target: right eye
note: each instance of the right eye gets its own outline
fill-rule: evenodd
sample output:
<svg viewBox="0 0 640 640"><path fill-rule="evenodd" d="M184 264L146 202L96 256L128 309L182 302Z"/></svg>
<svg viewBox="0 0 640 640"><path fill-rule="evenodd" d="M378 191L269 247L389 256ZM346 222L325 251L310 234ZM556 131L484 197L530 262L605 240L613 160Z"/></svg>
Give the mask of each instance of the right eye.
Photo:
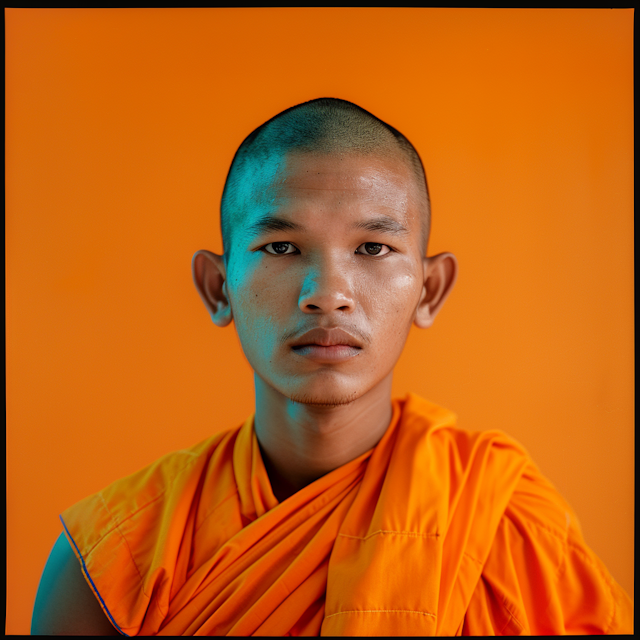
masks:
<svg viewBox="0 0 640 640"><path fill-rule="evenodd" d="M284 255L293 253L297 250L294 245L288 242L273 242L268 244L260 249L272 255Z"/></svg>

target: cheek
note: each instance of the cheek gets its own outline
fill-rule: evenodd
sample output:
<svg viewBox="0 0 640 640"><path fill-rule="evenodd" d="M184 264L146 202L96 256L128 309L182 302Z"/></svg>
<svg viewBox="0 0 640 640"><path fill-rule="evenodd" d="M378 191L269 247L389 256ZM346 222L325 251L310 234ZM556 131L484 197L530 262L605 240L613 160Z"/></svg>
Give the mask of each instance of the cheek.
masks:
<svg viewBox="0 0 640 640"><path fill-rule="evenodd" d="M369 298L372 303L367 311L373 328L378 348L376 358L377 366L387 369L389 364L394 365L397 361L403 349L413 322L417 305L420 298L421 288L420 280L414 273L407 269L402 269L371 285Z"/></svg>
<svg viewBox="0 0 640 640"><path fill-rule="evenodd" d="M249 339L261 337L264 341L277 323L279 317L286 313L286 283L281 276L276 279L270 265L264 263L253 267L249 265L244 268L235 268L229 273L228 288L234 319L241 339Z"/></svg>
<svg viewBox="0 0 640 640"><path fill-rule="evenodd" d="M403 323L407 319L411 323L421 292L421 283L413 270L405 267L385 274L379 278L366 280L362 298L368 301L368 313L374 322L378 318L384 322L392 322ZM400 324L397 329L403 329Z"/></svg>

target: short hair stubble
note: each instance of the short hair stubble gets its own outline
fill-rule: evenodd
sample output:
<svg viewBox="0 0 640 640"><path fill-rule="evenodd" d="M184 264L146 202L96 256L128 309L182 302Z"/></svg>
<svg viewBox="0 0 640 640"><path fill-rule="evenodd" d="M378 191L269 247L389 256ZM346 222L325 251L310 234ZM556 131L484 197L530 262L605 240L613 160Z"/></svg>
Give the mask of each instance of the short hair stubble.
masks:
<svg viewBox="0 0 640 640"><path fill-rule="evenodd" d="M364 154L378 153L386 155L399 151L406 159L414 175L423 200L421 243L425 253L430 229L430 202L426 174L418 152L405 136L396 129L352 102L335 98L318 98L286 109L258 127L245 138L236 152L231 164L224 187L221 203L221 227L224 253L228 255L230 250L233 225L241 218L247 196L246 181L256 174L255 168L268 165L273 156L282 156L291 151L318 153L353 152Z"/></svg>

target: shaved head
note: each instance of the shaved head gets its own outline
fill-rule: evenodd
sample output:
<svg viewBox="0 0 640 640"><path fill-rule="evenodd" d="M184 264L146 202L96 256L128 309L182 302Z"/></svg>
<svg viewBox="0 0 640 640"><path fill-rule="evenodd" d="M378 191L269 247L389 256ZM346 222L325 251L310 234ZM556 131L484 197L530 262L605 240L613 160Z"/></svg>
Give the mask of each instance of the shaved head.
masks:
<svg viewBox="0 0 640 640"><path fill-rule="evenodd" d="M265 180L273 180L276 176L279 164L273 162L273 158L283 158L288 152L318 153L325 154L338 153L377 154L386 157L396 156L400 162L406 162L414 176L419 195L421 214L421 246L425 254L430 228L430 204L426 177L420 157L411 143L397 130L355 104L344 100L333 98L320 98L291 107L278 114L260 126L247 136L238 149L231 164L223 192L221 207L221 225L224 251L228 256L234 226L241 223L247 202L253 196L254 186L263 185Z"/></svg>

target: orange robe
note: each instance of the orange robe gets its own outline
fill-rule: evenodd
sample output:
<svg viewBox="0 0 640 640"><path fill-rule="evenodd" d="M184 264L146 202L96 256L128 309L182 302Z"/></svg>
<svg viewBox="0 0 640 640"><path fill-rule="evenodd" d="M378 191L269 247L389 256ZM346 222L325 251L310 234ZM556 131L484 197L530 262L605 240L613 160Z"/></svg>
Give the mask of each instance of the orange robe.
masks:
<svg viewBox="0 0 640 640"><path fill-rule="evenodd" d="M88 581L113 624L126 635L450 635L604 633L633 633L633 611L630 599L584 542L575 514L518 444L499 431L471 432L455 427L455 415L412 394L403 400L393 400L393 421L376 447L279 503L272 493L253 428L253 416L239 428L216 435L191 448L175 452L66 510L60 518Z"/></svg>

